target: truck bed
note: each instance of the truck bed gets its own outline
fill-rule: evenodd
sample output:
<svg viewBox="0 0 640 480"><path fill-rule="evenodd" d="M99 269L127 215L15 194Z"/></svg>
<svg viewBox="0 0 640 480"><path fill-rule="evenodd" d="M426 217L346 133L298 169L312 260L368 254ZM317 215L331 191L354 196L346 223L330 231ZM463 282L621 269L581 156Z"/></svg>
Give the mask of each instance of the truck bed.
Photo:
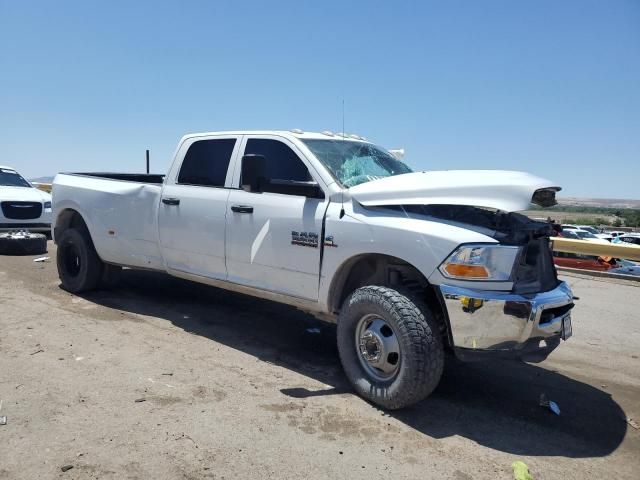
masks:
<svg viewBox="0 0 640 480"><path fill-rule="evenodd" d="M163 265L158 246L157 223L157 215L164 175L152 174L110 173L61 173L54 178L52 191L55 219L63 210L74 210L82 215L90 232L98 255L105 262L129 266L156 269L162 269Z"/></svg>

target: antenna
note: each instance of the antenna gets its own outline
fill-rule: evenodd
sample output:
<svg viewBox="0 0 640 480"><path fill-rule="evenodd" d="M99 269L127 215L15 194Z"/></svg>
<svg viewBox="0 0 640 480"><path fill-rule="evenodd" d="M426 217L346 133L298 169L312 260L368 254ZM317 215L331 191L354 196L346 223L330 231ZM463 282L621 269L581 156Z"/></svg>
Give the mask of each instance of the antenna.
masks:
<svg viewBox="0 0 640 480"><path fill-rule="evenodd" d="M345 102L343 97L342 102L342 134L343 140L345 137Z"/></svg>
<svg viewBox="0 0 640 480"><path fill-rule="evenodd" d="M150 168L150 160L149 151L147 148L146 153L146 173L149 174Z"/></svg>

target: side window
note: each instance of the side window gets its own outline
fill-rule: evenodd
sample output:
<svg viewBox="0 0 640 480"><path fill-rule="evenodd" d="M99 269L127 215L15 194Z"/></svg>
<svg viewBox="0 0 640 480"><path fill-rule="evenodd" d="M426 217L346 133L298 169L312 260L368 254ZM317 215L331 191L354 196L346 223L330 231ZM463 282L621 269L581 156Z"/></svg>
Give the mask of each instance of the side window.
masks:
<svg viewBox="0 0 640 480"><path fill-rule="evenodd" d="M257 154L265 156L265 173L268 178L280 180L309 181L312 179L306 166L294 151L288 146L282 142L277 140L263 139L248 139L244 154ZM271 189L267 186L263 191L276 191L276 189Z"/></svg>
<svg viewBox="0 0 640 480"><path fill-rule="evenodd" d="M189 148L184 159L178 177L178 184L183 184L204 186L223 187L225 182L228 168L236 140L234 139L214 139L210 140L202 140L194 142Z"/></svg>

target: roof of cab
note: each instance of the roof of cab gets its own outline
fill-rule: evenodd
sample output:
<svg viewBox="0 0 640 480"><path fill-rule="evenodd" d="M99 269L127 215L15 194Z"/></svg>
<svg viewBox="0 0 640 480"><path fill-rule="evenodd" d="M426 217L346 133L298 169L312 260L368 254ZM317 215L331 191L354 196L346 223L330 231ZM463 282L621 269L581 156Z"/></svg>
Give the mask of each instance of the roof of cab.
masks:
<svg viewBox="0 0 640 480"><path fill-rule="evenodd" d="M0 165L0 169L4 169L14 171L14 172L16 171L13 167Z"/></svg>
<svg viewBox="0 0 640 480"><path fill-rule="evenodd" d="M222 135L275 135L293 139L327 139L351 141L361 141L366 142L366 139L358 135L337 133L327 131L323 132L308 132L300 130L239 130L235 131L221 131L190 133L183 136L182 140L195 137Z"/></svg>

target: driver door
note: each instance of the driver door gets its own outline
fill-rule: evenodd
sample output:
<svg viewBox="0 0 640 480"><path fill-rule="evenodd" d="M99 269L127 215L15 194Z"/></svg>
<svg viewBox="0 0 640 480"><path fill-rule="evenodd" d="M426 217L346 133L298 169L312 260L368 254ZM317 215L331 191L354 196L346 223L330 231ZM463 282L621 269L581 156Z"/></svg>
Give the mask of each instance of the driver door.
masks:
<svg viewBox="0 0 640 480"><path fill-rule="evenodd" d="M264 156L267 178L280 180L307 181L314 179L303 156L293 143L282 137L265 135L244 136L233 184L234 188L229 195L228 203L226 235L226 261L229 281L240 284L311 300L318 300L321 240L323 218L329 202L327 198L311 198L301 195L271 192L267 186L263 192L246 191L240 188L242 175L242 156L248 154Z"/></svg>

